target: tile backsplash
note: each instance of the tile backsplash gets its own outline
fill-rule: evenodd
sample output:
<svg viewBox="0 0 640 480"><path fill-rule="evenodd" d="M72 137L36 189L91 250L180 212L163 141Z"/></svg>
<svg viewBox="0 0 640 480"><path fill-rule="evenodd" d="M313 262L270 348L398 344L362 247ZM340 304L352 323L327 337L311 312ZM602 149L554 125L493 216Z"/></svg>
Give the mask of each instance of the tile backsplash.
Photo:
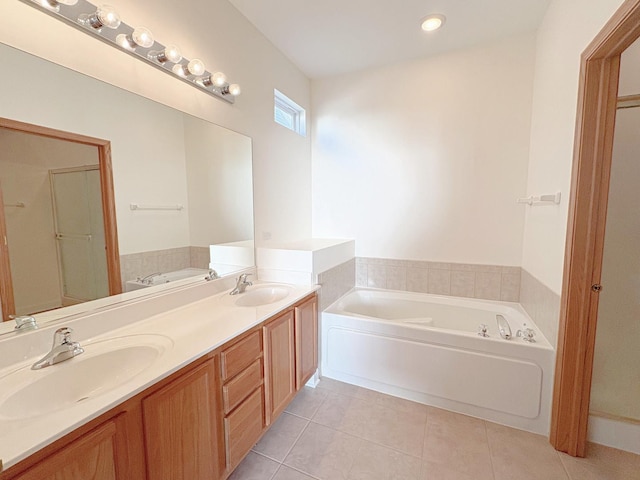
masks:
<svg viewBox="0 0 640 480"><path fill-rule="evenodd" d="M356 262L356 286L466 297L517 302L520 296L521 267L489 265L467 264L357 257Z"/></svg>

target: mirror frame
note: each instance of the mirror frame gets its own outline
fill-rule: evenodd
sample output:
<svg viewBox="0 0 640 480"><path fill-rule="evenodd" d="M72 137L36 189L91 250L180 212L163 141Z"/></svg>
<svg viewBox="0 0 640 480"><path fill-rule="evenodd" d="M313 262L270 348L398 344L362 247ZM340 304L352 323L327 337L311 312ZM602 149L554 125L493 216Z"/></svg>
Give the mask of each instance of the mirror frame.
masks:
<svg viewBox="0 0 640 480"><path fill-rule="evenodd" d="M110 141L18 121L0 117L0 128L65 141L96 147L98 151L101 192L105 238L109 295L122 294L122 286L115 206ZM6 238L6 228L4 208L0 189L0 206L3 207L0 213L0 235L2 235L0 243L0 250L2 254L0 260L0 304L2 308L2 317L4 321L10 320L10 315L15 315L15 307L9 258L8 254L9 250Z"/></svg>

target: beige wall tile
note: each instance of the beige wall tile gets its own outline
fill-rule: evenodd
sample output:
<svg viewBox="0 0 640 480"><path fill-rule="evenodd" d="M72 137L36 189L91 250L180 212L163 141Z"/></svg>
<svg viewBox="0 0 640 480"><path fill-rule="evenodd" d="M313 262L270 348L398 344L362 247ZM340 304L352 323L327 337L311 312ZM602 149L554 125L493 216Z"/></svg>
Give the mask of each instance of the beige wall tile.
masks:
<svg viewBox="0 0 640 480"><path fill-rule="evenodd" d="M520 297L520 279L521 277L520 272L514 273L507 273L503 272L501 275L501 289L500 300L505 301L514 302L518 302Z"/></svg>
<svg viewBox="0 0 640 480"><path fill-rule="evenodd" d="M381 264L378 263L374 264L368 264L368 277L367 286L373 288L386 288L386 267Z"/></svg>
<svg viewBox="0 0 640 480"><path fill-rule="evenodd" d="M445 295L449 295L451 290L451 274L450 270L434 269L430 268L428 271L428 293Z"/></svg>
<svg viewBox="0 0 640 480"><path fill-rule="evenodd" d="M475 287L475 271L451 271L451 289L450 294L454 296L465 297L474 297Z"/></svg>
<svg viewBox="0 0 640 480"><path fill-rule="evenodd" d="M406 286L408 291L426 293L428 292L428 269L421 268L407 267L406 274Z"/></svg>
<svg viewBox="0 0 640 480"><path fill-rule="evenodd" d="M501 272L483 272L481 271L476 273L475 290L474 296L476 298L492 300L500 300L501 284Z"/></svg>
<svg viewBox="0 0 640 480"><path fill-rule="evenodd" d="M402 266L386 266L386 288L392 290L398 290L402 291L406 290L406 267Z"/></svg>

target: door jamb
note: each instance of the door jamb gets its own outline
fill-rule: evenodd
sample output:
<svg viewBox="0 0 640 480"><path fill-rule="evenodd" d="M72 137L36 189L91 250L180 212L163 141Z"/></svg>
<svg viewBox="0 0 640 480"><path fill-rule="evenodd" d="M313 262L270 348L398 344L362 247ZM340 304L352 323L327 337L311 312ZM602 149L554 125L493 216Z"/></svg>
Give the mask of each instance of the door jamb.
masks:
<svg viewBox="0 0 640 480"><path fill-rule="evenodd" d="M626 0L582 54L581 63L577 118L565 258L550 440L555 449L580 457L585 455L598 304L598 294L591 286L600 284L608 194L612 156L620 60L620 56L640 35L640 0Z"/></svg>

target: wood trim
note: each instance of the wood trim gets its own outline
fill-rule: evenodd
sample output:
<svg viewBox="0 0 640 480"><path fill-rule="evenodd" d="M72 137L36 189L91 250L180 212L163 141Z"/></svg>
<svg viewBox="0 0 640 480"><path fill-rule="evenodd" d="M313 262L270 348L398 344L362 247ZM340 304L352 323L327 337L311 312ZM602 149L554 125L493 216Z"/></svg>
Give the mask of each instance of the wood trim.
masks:
<svg viewBox="0 0 640 480"><path fill-rule="evenodd" d="M0 183L0 299L1 317L3 321L9 321L11 316L15 315L15 305L14 294L8 246L6 240L7 231L2 188Z"/></svg>
<svg viewBox="0 0 640 480"><path fill-rule="evenodd" d="M0 128L91 146L96 147L98 151L104 227L109 291L110 295L122 293L122 287L118 240L114 193L110 142L106 140L8 119L0 117ZM4 317L15 313L15 306L13 298L13 287L5 282L12 277L7 257L3 249L3 259L0 263L0 296L3 312L9 312ZM4 210L0 218L0 234L6 234L6 225L4 225Z"/></svg>
<svg viewBox="0 0 640 480"><path fill-rule="evenodd" d="M612 156L619 71L621 53L640 36L640 0L627 0L614 15L582 54L577 119L563 284L550 441L555 448L574 456L585 456L590 394L597 319L598 294L591 291L591 285L600 283L610 172Z"/></svg>

